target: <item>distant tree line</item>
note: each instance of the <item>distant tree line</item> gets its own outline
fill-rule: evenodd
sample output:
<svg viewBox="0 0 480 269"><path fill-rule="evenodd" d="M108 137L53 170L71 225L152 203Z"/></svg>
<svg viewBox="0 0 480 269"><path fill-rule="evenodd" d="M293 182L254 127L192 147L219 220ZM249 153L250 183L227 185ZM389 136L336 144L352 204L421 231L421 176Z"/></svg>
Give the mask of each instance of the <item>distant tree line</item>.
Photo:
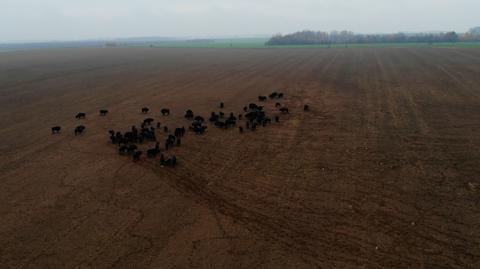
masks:
<svg viewBox="0 0 480 269"><path fill-rule="evenodd" d="M367 43L424 43L447 42L455 42L462 41L466 42L475 41L480 41L480 27L476 27L465 33L459 34L453 31L441 33L416 33L374 34L356 34L350 31L333 31L329 33L320 31L311 31L307 30L284 35L278 34L272 37L265 43L268 45L304 45L327 44L350 44L354 43L358 44Z"/></svg>

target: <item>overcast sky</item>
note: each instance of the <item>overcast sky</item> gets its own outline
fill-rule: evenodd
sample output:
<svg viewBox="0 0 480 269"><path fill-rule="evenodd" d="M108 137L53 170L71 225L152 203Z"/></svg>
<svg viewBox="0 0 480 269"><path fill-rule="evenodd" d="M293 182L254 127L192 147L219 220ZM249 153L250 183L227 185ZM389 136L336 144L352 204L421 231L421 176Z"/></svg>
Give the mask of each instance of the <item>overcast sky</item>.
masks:
<svg viewBox="0 0 480 269"><path fill-rule="evenodd" d="M480 25L480 0L0 0L0 42L20 41L71 40L101 38L152 36L163 36L174 37L191 36L195 37L233 35L269 35L277 33L286 33L304 29L329 31L345 29L360 33L410 32L423 31L452 30L463 32L474 26Z"/></svg>

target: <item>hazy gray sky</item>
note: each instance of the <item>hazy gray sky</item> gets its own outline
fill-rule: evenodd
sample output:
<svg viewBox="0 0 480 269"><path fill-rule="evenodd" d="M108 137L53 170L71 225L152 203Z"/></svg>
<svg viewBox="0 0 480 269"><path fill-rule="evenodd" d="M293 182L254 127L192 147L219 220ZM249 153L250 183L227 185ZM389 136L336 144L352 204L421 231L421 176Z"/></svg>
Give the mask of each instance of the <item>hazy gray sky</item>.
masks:
<svg viewBox="0 0 480 269"><path fill-rule="evenodd" d="M0 0L0 42L30 40L62 40L143 36L194 36L243 35L285 33L305 29L330 31L346 29L361 33L395 32L404 31L455 30L461 32L480 24L480 0L177 0L173 1L161 0Z"/></svg>

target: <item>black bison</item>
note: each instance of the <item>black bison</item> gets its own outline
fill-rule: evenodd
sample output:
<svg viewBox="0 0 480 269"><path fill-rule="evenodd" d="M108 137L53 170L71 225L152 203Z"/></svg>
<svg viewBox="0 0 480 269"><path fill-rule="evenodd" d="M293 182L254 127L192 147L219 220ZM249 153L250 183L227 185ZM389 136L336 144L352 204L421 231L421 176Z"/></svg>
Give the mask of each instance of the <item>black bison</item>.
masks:
<svg viewBox="0 0 480 269"><path fill-rule="evenodd" d="M183 137L185 133L185 128L183 127L181 128L176 128L174 132L175 137L180 138L178 137Z"/></svg>
<svg viewBox="0 0 480 269"><path fill-rule="evenodd" d="M265 117L262 122L261 122L264 127L267 125L265 124L268 124L272 122L272 121L269 117Z"/></svg>
<svg viewBox="0 0 480 269"><path fill-rule="evenodd" d="M141 112L145 114L149 112L149 108L147 107L143 107L141 110Z"/></svg>
<svg viewBox="0 0 480 269"><path fill-rule="evenodd" d="M124 155L128 150L128 146L124 145L122 146L120 146L118 152L119 150L119 154Z"/></svg>
<svg viewBox="0 0 480 269"><path fill-rule="evenodd" d="M187 110L184 117L187 119L192 119L194 116L193 111L189 109L190 110Z"/></svg>
<svg viewBox="0 0 480 269"><path fill-rule="evenodd" d="M207 126L196 125L192 127L191 125L190 130L194 131L197 134L203 134L207 128Z"/></svg>
<svg viewBox="0 0 480 269"><path fill-rule="evenodd" d="M74 133L76 134L74 135L82 134L84 132L85 128L85 126L81 125L80 125L76 127Z"/></svg>
<svg viewBox="0 0 480 269"><path fill-rule="evenodd" d="M220 104L220 108L224 108L224 103L222 101Z"/></svg>
<svg viewBox="0 0 480 269"><path fill-rule="evenodd" d="M284 96L284 94L282 93L278 93L278 98L283 98Z"/></svg>
<svg viewBox="0 0 480 269"><path fill-rule="evenodd" d="M145 125L149 125L155 120L152 118L147 118L146 119L145 118L143 122Z"/></svg>
<svg viewBox="0 0 480 269"><path fill-rule="evenodd" d="M86 115L86 113L80 112L81 113L77 113L76 118L77 119L85 119Z"/></svg>
<svg viewBox="0 0 480 269"><path fill-rule="evenodd" d="M215 122L219 119L219 115L215 114L215 112L212 112L210 117L209 120L211 122Z"/></svg>
<svg viewBox="0 0 480 269"><path fill-rule="evenodd" d="M275 107L278 107L276 108L281 107L281 105L278 101L275 105Z"/></svg>
<svg viewBox="0 0 480 269"><path fill-rule="evenodd" d="M176 139L176 136L169 134L168 137L168 139L173 141L174 143Z"/></svg>
<svg viewBox="0 0 480 269"><path fill-rule="evenodd" d="M168 127L166 126L164 126L164 132L168 132Z"/></svg>
<svg viewBox="0 0 480 269"><path fill-rule="evenodd" d="M135 153L134 151L133 157L133 161L139 161L140 159L141 154L142 156L142 151L136 151Z"/></svg>
<svg viewBox="0 0 480 269"><path fill-rule="evenodd" d="M274 92L270 94L269 97L270 98L272 99L278 97L278 93L276 92Z"/></svg>
<svg viewBox="0 0 480 269"><path fill-rule="evenodd" d="M257 107L258 106L254 103L250 103L248 107L248 108L252 110L252 109L256 109Z"/></svg>
<svg viewBox="0 0 480 269"><path fill-rule="evenodd" d="M110 138L112 144L116 144L117 142L115 135L111 135Z"/></svg>
<svg viewBox="0 0 480 269"><path fill-rule="evenodd" d="M170 158L166 160L162 153L162 155L160 157L160 163L162 167L164 166L175 167L177 162L177 159L175 155Z"/></svg>
<svg viewBox="0 0 480 269"><path fill-rule="evenodd" d="M236 121L237 120L233 119L230 118L226 120L225 123L227 127L230 126L234 126L236 125Z"/></svg>
<svg viewBox="0 0 480 269"><path fill-rule="evenodd" d="M167 150L171 147L173 147L175 140L170 139L170 136L167 140L166 138L165 145L165 150Z"/></svg>
<svg viewBox="0 0 480 269"><path fill-rule="evenodd" d="M243 109L245 113L246 112L248 111L248 107L246 106L245 105Z"/></svg>
<svg viewBox="0 0 480 269"><path fill-rule="evenodd" d="M289 113L289 112L288 108L284 107L280 108L280 111L283 113Z"/></svg>
<svg viewBox="0 0 480 269"><path fill-rule="evenodd" d="M61 129L61 127L59 126L55 126L51 128L52 134L59 133Z"/></svg>
<svg viewBox="0 0 480 269"><path fill-rule="evenodd" d="M156 156L160 151L159 147L159 143L157 142L155 146L155 148L148 149L147 152L147 157L151 158Z"/></svg>
<svg viewBox="0 0 480 269"><path fill-rule="evenodd" d="M170 110L165 108L160 110L162 111L161 112L163 116L167 116L170 115Z"/></svg>
<svg viewBox="0 0 480 269"><path fill-rule="evenodd" d="M200 116L196 116L194 119L194 121L196 121L202 123L204 122L204 118Z"/></svg>
<svg viewBox="0 0 480 269"><path fill-rule="evenodd" d="M161 123L159 122L158 122L156 127L159 128L161 127Z"/></svg>
<svg viewBox="0 0 480 269"><path fill-rule="evenodd" d="M127 149L128 153L135 153L135 152L138 148L136 145L132 144L128 146Z"/></svg>
<svg viewBox="0 0 480 269"><path fill-rule="evenodd" d="M140 135L138 138L134 133L133 136L133 141L135 141L139 139L143 141L143 139L145 139L151 141L156 141L156 139L155 128L151 127L150 129L146 128L142 128L141 133L140 131Z"/></svg>
<svg viewBox="0 0 480 269"><path fill-rule="evenodd" d="M310 107L309 109L309 105L305 104L307 105L304 105L304 111L309 111Z"/></svg>
<svg viewBox="0 0 480 269"><path fill-rule="evenodd" d="M266 101L267 99L267 97L265 96L258 96L258 100L261 101Z"/></svg>
<svg viewBox="0 0 480 269"><path fill-rule="evenodd" d="M175 155L173 156L171 156L173 157L167 160L166 161L166 165L171 167L175 167L177 162L177 159Z"/></svg>
<svg viewBox="0 0 480 269"><path fill-rule="evenodd" d="M254 121L256 119L264 117L265 113L264 112L256 111L252 111L250 112L246 114L245 113L245 118L249 120L250 121Z"/></svg>
<svg viewBox="0 0 480 269"><path fill-rule="evenodd" d="M103 109L99 111L101 116L106 116L106 114L110 111Z"/></svg>
<svg viewBox="0 0 480 269"><path fill-rule="evenodd" d="M275 116L275 122L279 122L279 116Z"/></svg>
<svg viewBox="0 0 480 269"><path fill-rule="evenodd" d="M220 128L226 128L227 126L228 125L224 122L220 121L216 121L215 123L215 127L216 126Z"/></svg>

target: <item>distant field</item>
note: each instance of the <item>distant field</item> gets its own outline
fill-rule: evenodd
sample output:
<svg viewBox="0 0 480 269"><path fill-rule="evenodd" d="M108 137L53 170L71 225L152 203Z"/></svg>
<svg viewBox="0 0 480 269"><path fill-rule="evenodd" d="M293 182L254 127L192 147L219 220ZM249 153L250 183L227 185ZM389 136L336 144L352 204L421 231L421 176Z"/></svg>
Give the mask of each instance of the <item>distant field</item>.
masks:
<svg viewBox="0 0 480 269"><path fill-rule="evenodd" d="M245 48L253 49L266 48L388 48L448 48L452 47L459 48L480 48L480 42L434 43L435 44L419 43L378 43L356 44L312 45L281 45L269 46L264 44L268 41L268 38L232 38L230 39L192 40L159 41L157 42L111 42L117 43L119 47L142 47L165 48L234 48L238 49ZM77 48L94 47L99 48L104 47L105 42L101 41L81 41L79 42L51 42L41 43L9 44L0 44L0 53L4 52L24 50L66 48Z"/></svg>
<svg viewBox="0 0 480 269"><path fill-rule="evenodd" d="M267 38L240 38L236 39L217 39L206 41L191 41L186 40L174 41L166 41L150 44L144 45L146 44L134 45L135 46L149 46L153 47L174 48L262 48L266 47L265 44L268 40Z"/></svg>
<svg viewBox="0 0 480 269"><path fill-rule="evenodd" d="M281 45L269 46L264 44L269 40L266 38L242 38L238 39L217 39L209 41L172 41L160 42L147 45L143 44L134 46L146 46L168 48L351 48L384 47L391 47L395 48L408 47L480 47L480 42L467 42L447 43L449 42L431 44L423 43L377 43L355 44L313 45Z"/></svg>

